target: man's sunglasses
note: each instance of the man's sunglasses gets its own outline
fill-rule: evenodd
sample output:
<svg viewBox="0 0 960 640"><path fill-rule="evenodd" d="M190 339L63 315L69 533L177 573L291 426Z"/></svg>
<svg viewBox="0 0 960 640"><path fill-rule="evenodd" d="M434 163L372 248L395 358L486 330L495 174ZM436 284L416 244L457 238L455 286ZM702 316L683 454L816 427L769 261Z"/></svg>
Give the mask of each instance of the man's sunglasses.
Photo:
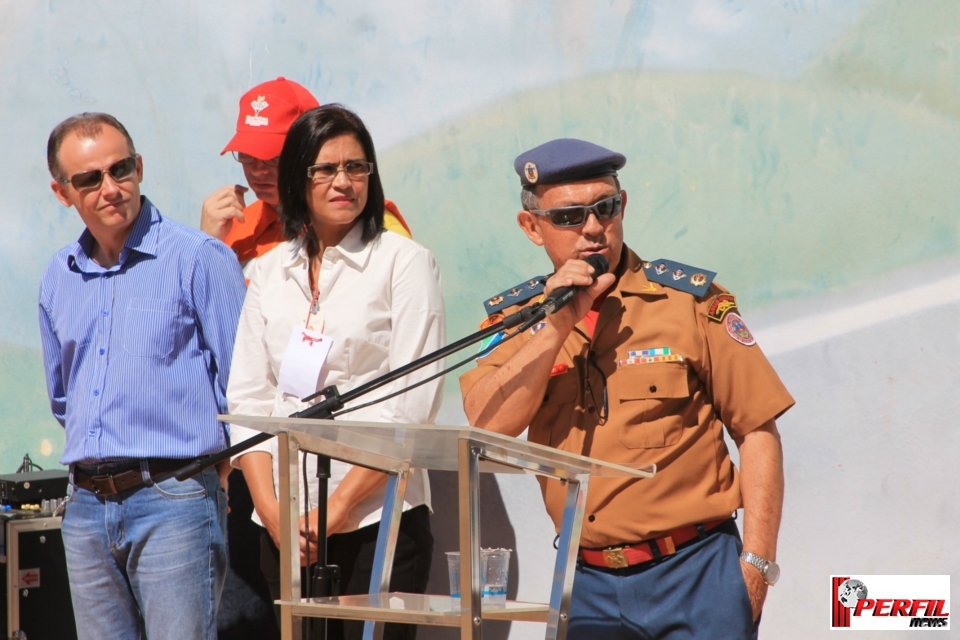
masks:
<svg viewBox="0 0 960 640"><path fill-rule="evenodd" d="M101 185L104 175L104 170L96 169L75 174L68 179L59 179L58 181L65 184L70 183L77 190L97 188ZM136 171L137 165L137 157L134 155L118 161L110 165L106 170L114 181L118 182L131 176Z"/></svg>
<svg viewBox="0 0 960 640"><path fill-rule="evenodd" d="M554 208L546 210L530 210L534 214L547 217L553 226L562 227L577 227L584 224L592 211L599 221L607 220L618 216L622 210L622 197L619 193L613 196L601 200L591 205L578 205Z"/></svg>

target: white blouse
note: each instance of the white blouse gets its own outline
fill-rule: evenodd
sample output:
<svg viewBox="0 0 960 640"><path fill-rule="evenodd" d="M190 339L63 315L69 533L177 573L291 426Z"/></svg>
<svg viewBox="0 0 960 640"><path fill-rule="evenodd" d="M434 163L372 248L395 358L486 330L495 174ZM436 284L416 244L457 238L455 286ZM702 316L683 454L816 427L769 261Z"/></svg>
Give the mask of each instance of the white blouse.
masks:
<svg viewBox="0 0 960 640"><path fill-rule="evenodd" d="M314 318L322 319L323 327L313 326L334 340L316 389L335 384L342 394L445 345L445 315L438 264L430 251L412 240L386 231L366 245L361 242L361 225L356 225L338 246L328 248L323 252L319 283L319 311ZM249 285L239 323L227 391L230 414L285 417L308 406L295 396L279 391L277 378L293 327L305 326L312 301L307 255L301 241L286 242L248 264ZM442 377L387 401L345 415L344 420L432 424L442 401ZM353 507L341 532L348 532L379 521L386 487L382 486ZM404 510L423 504L430 506L430 488L425 470L413 470L407 483ZM441 360L350 403L346 407L371 401L441 371ZM352 465L333 460L327 494L335 490ZM271 452L274 462L274 486L280 486L276 437L250 450ZM235 425L231 427L231 443L240 443L257 432ZM316 456L308 455L308 478L316 478ZM311 510L317 506L316 490L309 492Z"/></svg>

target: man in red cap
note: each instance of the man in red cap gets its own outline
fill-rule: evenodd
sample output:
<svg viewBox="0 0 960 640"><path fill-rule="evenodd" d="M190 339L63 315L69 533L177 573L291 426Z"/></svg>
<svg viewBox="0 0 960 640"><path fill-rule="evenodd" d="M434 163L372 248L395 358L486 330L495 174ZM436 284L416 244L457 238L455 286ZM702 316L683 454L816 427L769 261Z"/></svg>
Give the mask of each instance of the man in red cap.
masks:
<svg viewBox="0 0 960 640"><path fill-rule="evenodd" d="M242 264L265 253L284 240L281 223L278 218L279 194L277 185L279 156L288 130L295 120L306 111L319 106L319 101L299 83L281 77L255 86L240 98L240 112L237 122L236 133L220 154L231 152L242 165L246 180L258 200L247 207L244 197L249 188L239 185L223 186L204 200L201 217L201 230L221 240L233 249ZM409 228L393 201L385 200L384 222L386 229L411 238Z"/></svg>

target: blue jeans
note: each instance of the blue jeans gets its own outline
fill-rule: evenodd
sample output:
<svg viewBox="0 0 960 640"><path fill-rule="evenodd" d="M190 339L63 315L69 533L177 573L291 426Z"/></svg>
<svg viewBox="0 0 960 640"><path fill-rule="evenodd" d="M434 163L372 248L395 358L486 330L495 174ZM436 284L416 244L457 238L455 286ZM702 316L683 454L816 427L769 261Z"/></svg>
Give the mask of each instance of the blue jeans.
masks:
<svg viewBox="0 0 960 640"><path fill-rule="evenodd" d="M226 498L214 468L181 483L172 478L125 491L114 496L100 497L87 490L73 487L61 523L72 599L79 640L135 640L146 637L152 640L217 640L216 613L226 568Z"/></svg>
<svg viewBox="0 0 960 640"><path fill-rule="evenodd" d="M572 593L567 639L641 640L717 638L727 640L756 639L760 620L753 622L751 605L739 561L741 543L735 523L731 520L710 531L705 539L690 544L663 559L621 569L600 568L578 563Z"/></svg>

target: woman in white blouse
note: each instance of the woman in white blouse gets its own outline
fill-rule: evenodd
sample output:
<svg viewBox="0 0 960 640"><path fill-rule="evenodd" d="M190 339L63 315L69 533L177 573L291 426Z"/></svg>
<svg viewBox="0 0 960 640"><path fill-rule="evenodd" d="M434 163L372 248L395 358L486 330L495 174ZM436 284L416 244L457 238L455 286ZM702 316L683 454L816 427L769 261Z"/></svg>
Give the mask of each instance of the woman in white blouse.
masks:
<svg viewBox="0 0 960 640"><path fill-rule="evenodd" d="M305 112L289 130L279 160L280 217L288 240L255 261L240 321L227 394L231 414L285 417L308 406L298 399L330 384L343 393L445 345L445 317L438 266L431 252L414 241L383 230L384 197L371 138L360 118L347 109L334 103ZM333 460L328 493L328 563L341 567L341 593L364 593L368 590L386 475ZM429 572L433 541L429 527L430 493L426 471L418 470L409 475L390 590L424 593ZM279 593L279 564L277 547L280 535L276 438L234 459L248 483L255 506L255 519L266 528L261 547L261 565L275 598ZM348 420L432 424L441 403L441 378L387 401L349 414ZM315 381L291 373L300 354L290 337L295 332L332 339L332 346ZM301 527L301 560L308 543L311 557L316 558L316 485L310 493L310 541ZM373 393L376 397L407 386L441 370L438 362ZM328 638L359 637L363 624L330 620ZM385 638L413 638L413 626L387 625ZM234 425L231 438L236 444L254 433ZM315 456L308 456L307 478L316 478ZM352 404L361 404L374 398L365 396Z"/></svg>

